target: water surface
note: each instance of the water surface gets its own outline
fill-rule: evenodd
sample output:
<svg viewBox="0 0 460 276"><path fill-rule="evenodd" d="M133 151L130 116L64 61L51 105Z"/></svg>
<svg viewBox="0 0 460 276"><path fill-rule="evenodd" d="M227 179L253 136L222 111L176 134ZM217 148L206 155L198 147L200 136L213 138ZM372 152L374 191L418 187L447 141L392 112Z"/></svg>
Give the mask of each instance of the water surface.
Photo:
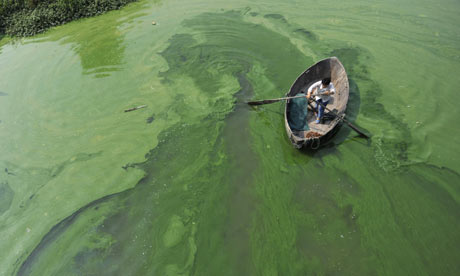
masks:
<svg viewBox="0 0 460 276"><path fill-rule="evenodd" d="M456 76L460 69L460 5L454 1L387 1L381 4L367 1L263 1L142 1L98 17L77 21L25 40L0 42L0 269L0 275L404 275L459 275L460 188L458 130L451 125L460 117L456 104L460 99L456 89ZM318 151L300 152L292 147L284 131L282 103L251 108L242 103L250 99L276 98L284 94L299 74L314 62L335 55L343 62L351 82L347 118L373 134L369 142L360 138L344 125L333 139ZM146 108L127 113L122 110L145 104Z"/></svg>

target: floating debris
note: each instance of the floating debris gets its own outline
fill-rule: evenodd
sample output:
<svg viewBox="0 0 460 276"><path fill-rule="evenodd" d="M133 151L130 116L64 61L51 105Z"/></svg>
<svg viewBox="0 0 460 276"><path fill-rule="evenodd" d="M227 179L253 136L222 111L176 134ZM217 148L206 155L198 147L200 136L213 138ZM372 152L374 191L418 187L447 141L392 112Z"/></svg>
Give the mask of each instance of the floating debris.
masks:
<svg viewBox="0 0 460 276"><path fill-rule="evenodd" d="M154 120L155 119L153 115L149 117L146 119L146 122L149 124L151 124Z"/></svg>
<svg viewBox="0 0 460 276"><path fill-rule="evenodd" d="M147 105L142 105L132 108L124 110L124 112L129 112L143 108L147 107Z"/></svg>
<svg viewBox="0 0 460 276"><path fill-rule="evenodd" d="M9 175L15 175L15 174L9 171L8 168L5 168L5 172Z"/></svg>
<svg viewBox="0 0 460 276"><path fill-rule="evenodd" d="M156 25L158 24L154 21L152 21L152 25Z"/></svg>

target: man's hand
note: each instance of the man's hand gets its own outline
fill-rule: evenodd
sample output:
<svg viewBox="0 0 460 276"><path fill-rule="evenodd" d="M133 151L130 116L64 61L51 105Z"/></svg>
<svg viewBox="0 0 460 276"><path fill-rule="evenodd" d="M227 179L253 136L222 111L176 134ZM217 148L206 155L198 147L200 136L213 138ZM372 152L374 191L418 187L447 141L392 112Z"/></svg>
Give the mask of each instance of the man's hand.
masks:
<svg viewBox="0 0 460 276"><path fill-rule="evenodd" d="M313 89L308 93L309 95L308 99L309 98L312 96L316 95L318 89L316 88Z"/></svg>
<svg viewBox="0 0 460 276"><path fill-rule="evenodd" d="M330 95L335 93L329 89L328 90L320 94L325 95Z"/></svg>

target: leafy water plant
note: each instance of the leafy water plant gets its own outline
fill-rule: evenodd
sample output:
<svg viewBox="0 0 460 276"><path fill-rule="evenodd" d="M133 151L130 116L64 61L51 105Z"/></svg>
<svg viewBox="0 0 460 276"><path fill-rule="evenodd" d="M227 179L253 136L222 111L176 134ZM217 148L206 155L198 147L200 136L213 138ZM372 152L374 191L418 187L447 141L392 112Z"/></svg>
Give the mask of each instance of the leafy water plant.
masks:
<svg viewBox="0 0 460 276"><path fill-rule="evenodd" d="M12 36L29 36L41 33L51 27L61 25L80 18L89 17L101 14L111 10L118 9L135 0L0 0L0 34L6 34Z"/></svg>

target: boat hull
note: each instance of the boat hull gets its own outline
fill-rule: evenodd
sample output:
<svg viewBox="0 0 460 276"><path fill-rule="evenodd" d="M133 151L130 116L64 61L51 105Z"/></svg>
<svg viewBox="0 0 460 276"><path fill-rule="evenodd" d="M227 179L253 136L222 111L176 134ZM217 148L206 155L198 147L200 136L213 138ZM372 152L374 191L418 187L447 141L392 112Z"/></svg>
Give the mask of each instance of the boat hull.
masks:
<svg viewBox="0 0 460 276"><path fill-rule="evenodd" d="M306 93L309 87L314 83L324 78L329 77L334 85L336 92L330 104L326 107L333 110L335 115L342 116L345 112L349 95L349 84L347 75L345 69L337 57L331 57L320 61L310 67L299 76L293 84L286 96L291 97L295 96L300 93ZM317 137L306 138L307 132L297 132L292 130L288 122L289 110L289 99L286 103L284 116L286 132L291 142L295 148L310 148L315 149L326 143L337 131L341 124L341 120L337 117L327 113L326 112L325 117L332 118L323 124L315 124L315 117L311 109L308 116L308 124L311 131L317 133Z"/></svg>

